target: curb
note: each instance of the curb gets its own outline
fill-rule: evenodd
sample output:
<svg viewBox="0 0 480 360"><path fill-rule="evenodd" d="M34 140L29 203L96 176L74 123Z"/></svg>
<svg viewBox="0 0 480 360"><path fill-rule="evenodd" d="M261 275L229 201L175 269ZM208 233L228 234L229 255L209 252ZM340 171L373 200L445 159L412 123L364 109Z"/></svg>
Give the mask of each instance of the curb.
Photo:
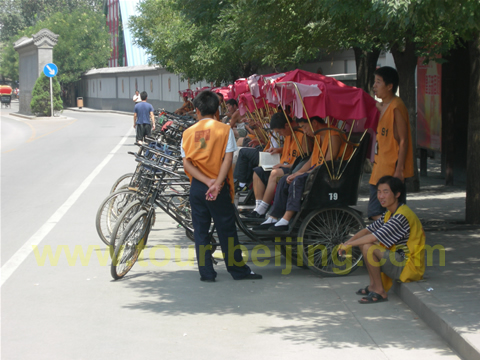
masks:
<svg viewBox="0 0 480 360"><path fill-rule="evenodd" d="M413 282L411 283L394 283L393 289L396 295L406 304L431 328L436 332L459 354L462 359L471 360L480 360L480 335L469 333L464 329L468 327L460 317L453 312L449 305L441 302L432 294L428 292L419 283Z"/></svg>
<svg viewBox="0 0 480 360"><path fill-rule="evenodd" d="M26 115L18 113L9 113L6 115L13 116L29 120L53 120L51 119L58 120L72 120L75 119L70 117L64 116L54 116L53 118L51 117L39 117L31 115Z"/></svg>
<svg viewBox="0 0 480 360"><path fill-rule="evenodd" d="M79 112L90 113L90 112L95 113L115 113L125 115L132 115L135 113L131 112L127 112L115 110L103 110L91 109L87 110L85 109L81 109L77 107L67 107L69 108L65 108L65 110L75 111Z"/></svg>

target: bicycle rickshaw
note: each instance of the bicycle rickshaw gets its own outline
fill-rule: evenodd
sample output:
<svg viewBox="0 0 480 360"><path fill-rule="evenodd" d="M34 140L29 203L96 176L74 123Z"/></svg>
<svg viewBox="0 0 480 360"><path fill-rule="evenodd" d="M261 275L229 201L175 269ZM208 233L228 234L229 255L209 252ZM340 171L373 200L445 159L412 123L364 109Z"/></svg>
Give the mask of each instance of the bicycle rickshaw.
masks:
<svg viewBox="0 0 480 360"><path fill-rule="evenodd" d="M6 85L0 85L0 100L2 108L5 107L5 108L10 107L12 94L12 89L10 86Z"/></svg>
<svg viewBox="0 0 480 360"><path fill-rule="evenodd" d="M353 148L351 156L346 159L345 152L337 159L326 162L312 171L308 177L303 194L301 209L291 221L287 232L254 231L251 227L259 221L242 217L240 208L236 208L237 229L254 243L280 245L281 251L287 258L292 257L296 265L303 266L323 275L345 275L356 269L361 259L361 253L355 249L339 258L335 248L365 226L360 213L351 207L357 203L359 182L363 171L364 160L371 148L370 134L376 130L378 115L374 100L362 90L347 86L331 78L296 70L281 76L262 78L264 93L260 101L251 89L259 85L252 82L246 87L250 93L244 92L244 97L253 99L244 103L244 110L252 117L271 112L271 104L278 105L284 110L289 106L295 116L307 118L311 127L310 116L319 116L328 120L328 130L342 132L345 141ZM188 179L181 170L181 159L150 148L155 155L154 159L147 159L139 154L135 154L137 160L146 173L143 188L130 195L136 199L130 202L120 215L110 238L112 256L112 276L116 279L123 277L132 267L147 241L155 211L155 207L159 207L184 227L188 238L194 239L188 200L189 190ZM210 231L213 245L215 245L215 229L213 223ZM314 145L321 151L317 140Z"/></svg>

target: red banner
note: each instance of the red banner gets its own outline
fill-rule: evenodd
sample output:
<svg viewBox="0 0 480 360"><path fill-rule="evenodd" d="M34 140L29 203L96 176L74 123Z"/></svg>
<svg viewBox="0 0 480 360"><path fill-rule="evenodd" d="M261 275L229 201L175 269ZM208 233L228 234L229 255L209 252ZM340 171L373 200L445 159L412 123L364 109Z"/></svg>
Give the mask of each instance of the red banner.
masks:
<svg viewBox="0 0 480 360"><path fill-rule="evenodd" d="M418 147L437 151L441 151L441 126L442 122L441 113L441 64L431 61L426 65L423 64L424 58L418 58L417 69L417 143Z"/></svg>

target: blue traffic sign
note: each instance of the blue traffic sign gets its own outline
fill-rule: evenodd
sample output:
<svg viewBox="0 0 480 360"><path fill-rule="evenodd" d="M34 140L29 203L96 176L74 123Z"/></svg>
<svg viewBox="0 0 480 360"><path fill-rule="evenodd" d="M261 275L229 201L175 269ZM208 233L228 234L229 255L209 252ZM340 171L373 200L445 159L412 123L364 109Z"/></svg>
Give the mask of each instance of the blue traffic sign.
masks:
<svg viewBox="0 0 480 360"><path fill-rule="evenodd" d="M45 65L43 70L44 74L48 77L54 77L58 73L58 69L56 65L52 63L49 63Z"/></svg>

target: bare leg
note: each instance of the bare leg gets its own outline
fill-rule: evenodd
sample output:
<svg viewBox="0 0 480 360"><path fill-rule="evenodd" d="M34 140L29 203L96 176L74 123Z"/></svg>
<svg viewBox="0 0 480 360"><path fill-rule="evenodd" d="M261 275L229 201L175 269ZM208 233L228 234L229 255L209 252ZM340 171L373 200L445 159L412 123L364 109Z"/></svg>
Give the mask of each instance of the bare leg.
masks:
<svg viewBox="0 0 480 360"><path fill-rule="evenodd" d="M273 169L271 173L268 182L267 186L264 192L263 199L264 203L270 204L274 198L276 185L277 183L277 177L281 177L285 174L284 173L282 169Z"/></svg>
<svg viewBox="0 0 480 360"><path fill-rule="evenodd" d="M282 218L288 221L290 221L292 218L296 213L295 211L287 210L283 216Z"/></svg>
<svg viewBox="0 0 480 360"><path fill-rule="evenodd" d="M262 181L254 171L253 178L253 188L256 200L262 200L265 192L265 186Z"/></svg>
<svg viewBox="0 0 480 360"><path fill-rule="evenodd" d="M373 246L378 247L378 245L370 244L367 244L360 246L363 256L365 266L366 265L370 280L369 290L378 294L387 299L387 294L384 289L381 279L381 269L378 263L379 263L382 258L382 252L378 249L369 252L369 249Z"/></svg>

